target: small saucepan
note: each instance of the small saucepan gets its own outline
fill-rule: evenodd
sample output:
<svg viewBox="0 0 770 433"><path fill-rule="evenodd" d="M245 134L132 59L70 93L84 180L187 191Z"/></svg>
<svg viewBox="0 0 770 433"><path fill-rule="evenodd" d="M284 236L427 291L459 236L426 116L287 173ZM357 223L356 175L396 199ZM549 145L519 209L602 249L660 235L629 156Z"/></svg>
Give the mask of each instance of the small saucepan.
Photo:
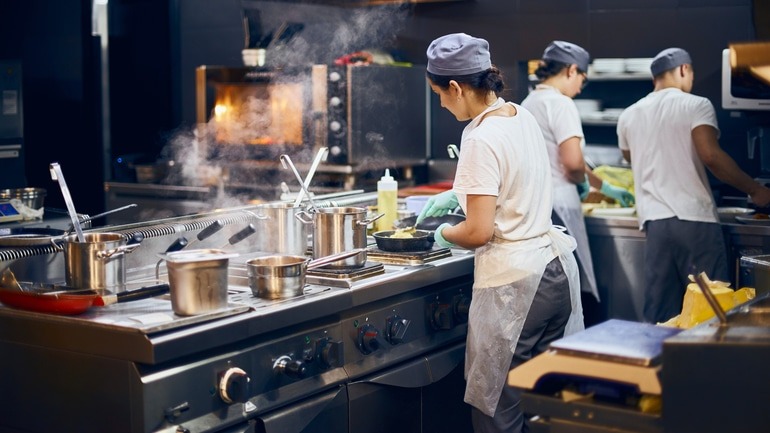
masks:
<svg viewBox="0 0 770 433"><path fill-rule="evenodd" d="M281 299L303 295L306 278L306 271L322 267L331 263L354 256L366 250L359 248L313 260L305 256L289 255L270 255L256 258L246 261L249 279L249 285L253 294L257 297L265 299Z"/></svg>
<svg viewBox="0 0 770 433"><path fill-rule="evenodd" d="M409 233L410 237L392 237L399 231L385 231L375 232L373 236L379 249L384 251L393 252L409 252L424 251L432 249L435 241L434 236L434 232L423 230L415 230Z"/></svg>

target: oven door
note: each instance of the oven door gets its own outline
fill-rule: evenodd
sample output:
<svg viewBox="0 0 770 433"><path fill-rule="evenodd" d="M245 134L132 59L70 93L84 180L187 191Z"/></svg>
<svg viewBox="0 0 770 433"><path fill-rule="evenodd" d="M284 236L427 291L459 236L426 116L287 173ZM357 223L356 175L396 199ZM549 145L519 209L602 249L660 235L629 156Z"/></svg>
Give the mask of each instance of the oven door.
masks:
<svg viewBox="0 0 770 433"><path fill-rule="evenodd" d="M331 432L340 433L348 433L348 401L347 390L344 386L340 387L289 405L274 411L267 413L223 431L222 433L327 433Z"/></svg>
<svg viewBox="0 0 770 433"><path fill-rule="evenodd" d="M348 391L350 402L350 433L437 432L472 431L470 416L470 406L463 402L465 386L464 369L465 342L414 359L366 377L359 381L348 384Z"/></svg>

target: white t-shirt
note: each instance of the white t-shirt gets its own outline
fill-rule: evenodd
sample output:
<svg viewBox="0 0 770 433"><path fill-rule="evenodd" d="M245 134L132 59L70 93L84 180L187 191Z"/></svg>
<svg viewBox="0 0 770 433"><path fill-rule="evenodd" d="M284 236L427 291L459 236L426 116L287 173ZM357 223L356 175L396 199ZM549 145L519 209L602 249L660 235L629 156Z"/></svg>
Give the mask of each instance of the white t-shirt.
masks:
<svg viewBox="0 0 770 433"><path fill-rule="evenodd" d="M705 168L698 156L691 137L691 130L702 125L709 125L718 130L716 115L712 104L708 99L690 94L675 88L667 88L649 94L625 110L620 116L617 127L618 143L621 150L630 150L636 197L636 209L641 230L646 221L676 217L682 220L706 222L718 222L715 204L709 185Z"/></svg>
<svg viewBox="0 0 770 433"><path fill-rule="evenodd" d="M483 114L474 119L465 128L462 135L461 149L453 187L462 208L466 209L468 194L497 196L494 237L513 241L538 237L547 233L551 226L552 194L548 158L540 128L531 113L517 104L509 103L517 109L517 115L512 117L488 116L479 124ZM500 97L493 107L506 103Z"/></svg>
<svg viewBox="0 0 770 433"><path fill-rule="evenodd" d="M582 149L585 145L584 135L581 120L574 101L554 87L540 84L522 101L521 105L532 113L540 126L544 137L550 162L552 178L555 186L572 185L566 176L559 154L559 145L572 137L580 137Z"/></svg>

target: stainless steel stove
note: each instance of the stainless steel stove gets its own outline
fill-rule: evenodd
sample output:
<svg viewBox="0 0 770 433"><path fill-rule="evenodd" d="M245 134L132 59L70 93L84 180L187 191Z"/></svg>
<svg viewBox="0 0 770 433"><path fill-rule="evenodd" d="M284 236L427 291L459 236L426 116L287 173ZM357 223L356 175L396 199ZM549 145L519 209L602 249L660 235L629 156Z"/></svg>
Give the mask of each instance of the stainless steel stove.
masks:
<svg viewBox="0 0 770 433"><path fill-rule="evenodd" d="M248 253L230 261L228 308L208 315L186 318L174 315L167 296L91 309L83 315L68 317L14 310L0 305L0 354L0 368L15 374L0 375L0 389L15 397L0 406L0 432L46 432L51 431L112 432L326 432L355 433L389 431L415 431L414 425L436 418L423 411L391 417L398 405L446 410L449 383L455 393L464 384L461 367L472 283L473 253L465 250L451 250L413 265L413 257L398 265L370 259L360 272L339 272L335 276L310 274L302 296L277 300L260 299L252 294L244 264ZM179 235L179 221L148 227L142 249L160 251ZM143 265L130 268L129 279L132 283L154 272L157 256L145 253ZM452 413L463 414L462 393L448 400L460 406ZM232 219L234 232L242 226L242 220ZM431 425L448 431L452 428L433 421ZM221 246L223 239L213 238L209 243ZM431 432L431 426L420 426L418 431ZM227 222L227 214L215 215ZM195 247L207 248L205 241Z"/></svg>

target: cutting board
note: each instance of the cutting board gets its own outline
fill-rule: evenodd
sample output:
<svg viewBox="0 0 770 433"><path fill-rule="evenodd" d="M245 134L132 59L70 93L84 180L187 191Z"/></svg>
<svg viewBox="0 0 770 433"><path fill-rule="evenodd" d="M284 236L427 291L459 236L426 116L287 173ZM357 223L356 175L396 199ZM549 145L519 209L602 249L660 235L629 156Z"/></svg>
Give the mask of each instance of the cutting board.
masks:
<svg viewBox="0 0 770 433"><path fill-rule="evenodd" d="M551 343L550 348L558 353L569 355L644 366L658 365L661 360L663 340L680 333L681 329L616 319L612 319Z"/></svg>

